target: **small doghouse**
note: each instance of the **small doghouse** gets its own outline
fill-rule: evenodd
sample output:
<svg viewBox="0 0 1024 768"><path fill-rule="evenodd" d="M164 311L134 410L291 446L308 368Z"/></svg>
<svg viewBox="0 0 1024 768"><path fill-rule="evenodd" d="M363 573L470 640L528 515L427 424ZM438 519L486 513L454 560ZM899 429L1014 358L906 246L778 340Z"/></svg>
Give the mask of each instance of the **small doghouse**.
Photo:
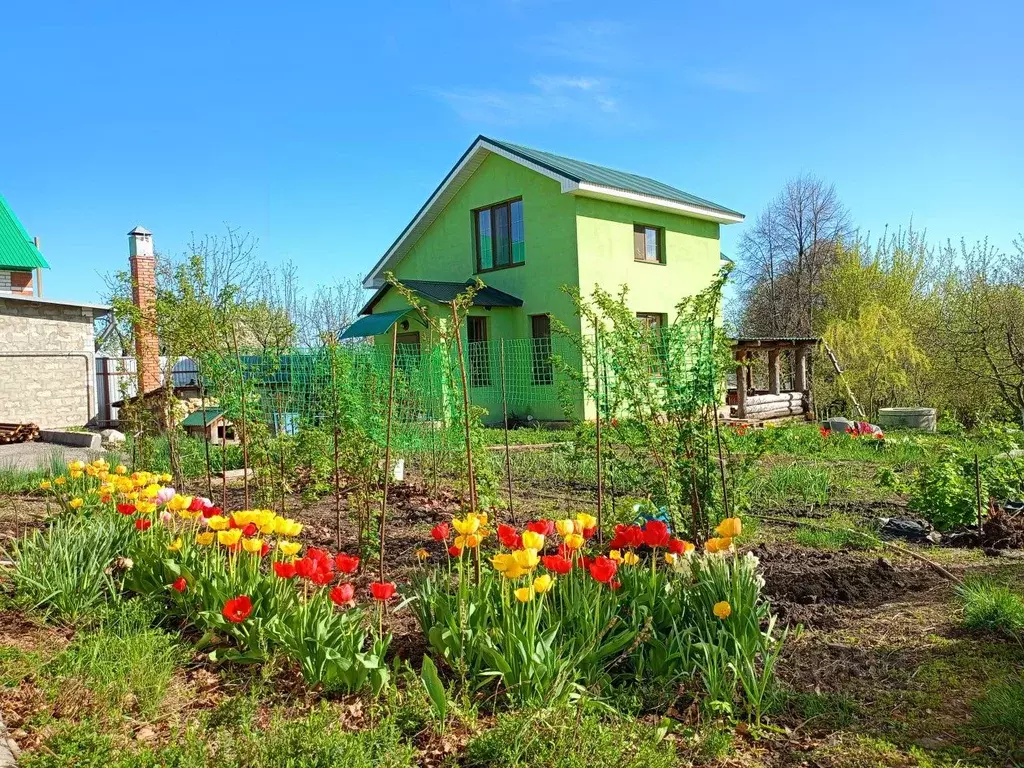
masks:
<svg viewBox="0 0 1024 768"><path fill-rule="evenodd" d="M211 442L234 444L237 440L233 423L225 417L223 409L219 408L208 408L198 410L190 414L182 421L181 425L189 436L202 437Z"/></svg>

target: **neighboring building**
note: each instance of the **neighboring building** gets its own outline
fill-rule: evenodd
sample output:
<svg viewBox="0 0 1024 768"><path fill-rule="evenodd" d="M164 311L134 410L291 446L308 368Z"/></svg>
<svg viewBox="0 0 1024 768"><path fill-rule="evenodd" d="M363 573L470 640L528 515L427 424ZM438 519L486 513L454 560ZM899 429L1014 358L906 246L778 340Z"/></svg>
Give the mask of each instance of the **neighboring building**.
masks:
<svg viewBox="0 0 1024 768"><path fill-rule="evenodd" d="M614 293L623 285L629 286L628 302L638 316L657 326L672 320L678 302L710 285L722 265L719 226L744 220L741 214L651 179L479 136L367 276L365 287L378 289L347 336L374 335L378 344L389 343L392 324L400 323L399 343L415 348L425 331L403 297L384 282L389 271L440 314L451 311L444 305L478 275L489 287L478 295L462 333L469 346L470 382L474 402L490 410L489 422L501 417L501 402L495 374L498 363L492 347L479 346L483 354L474 355L473 347L487 340L532 340L533 350L521 364L530 368L520 379L536 390L535 406L515 409L518 415L550 420L563 418L563 408L551 394L556 378L544 364L551 348L551 318L556 318L575 332L585 332L562 286L576 286L587 296L596 284ZM574 417L593 416L593 405L580 397Z"/></svg>
<svg viewBox="0 0 1024 768"><path fill-rule="evenodd" d="M0 294L13 294L23 296L42 295L41 284L41 270L49 268L38 247L38 241L30 237L1 194L0 196Z"/></svg>
<svg viewBox="0 0 1024 768"><path fill-rule="evenodd" d="M44 429L87 425L96 415L94 320L110 311L109 307L84 303L59 301L42 297L40 270L49 267L38 249L38 242L31 239L4 199L0 196L0 422L35 423Z"/></svg>

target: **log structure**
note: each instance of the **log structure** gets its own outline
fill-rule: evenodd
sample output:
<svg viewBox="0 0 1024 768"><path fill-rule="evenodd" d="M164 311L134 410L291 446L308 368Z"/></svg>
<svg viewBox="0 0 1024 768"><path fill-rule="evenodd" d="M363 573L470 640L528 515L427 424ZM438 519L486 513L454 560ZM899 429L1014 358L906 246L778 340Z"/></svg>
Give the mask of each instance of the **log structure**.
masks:
<svg viewBox="0 0 1024 768"><path fill-rule="evenodd" d="M820 343L820 339L811 337L785 338L736 338L731 345L737 365L735 393L730 395L731 417L736 419L758 421L795 417L813 418L808 371L808 356ZM766 389L756 390L750 365L754 354L765 353L767 362L767 376ZM792 389L783 389L781 362L784 356L790 356Z"/></svg>

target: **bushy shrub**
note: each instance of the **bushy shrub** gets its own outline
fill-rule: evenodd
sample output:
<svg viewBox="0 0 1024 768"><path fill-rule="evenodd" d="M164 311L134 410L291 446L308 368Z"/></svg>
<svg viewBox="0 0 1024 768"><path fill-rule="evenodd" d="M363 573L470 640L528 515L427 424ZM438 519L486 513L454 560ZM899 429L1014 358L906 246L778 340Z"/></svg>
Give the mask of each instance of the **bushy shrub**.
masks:
<svg viewBox="0 0 1024 768"><path fill-rule="evenodd" d="M974 577L966 579L957 589L957 597L963 609L963 625L971 629L980 629L1004 635L1014 639L1024 639L1024 600L1005 586L997 583L986 577Z"/></svg>

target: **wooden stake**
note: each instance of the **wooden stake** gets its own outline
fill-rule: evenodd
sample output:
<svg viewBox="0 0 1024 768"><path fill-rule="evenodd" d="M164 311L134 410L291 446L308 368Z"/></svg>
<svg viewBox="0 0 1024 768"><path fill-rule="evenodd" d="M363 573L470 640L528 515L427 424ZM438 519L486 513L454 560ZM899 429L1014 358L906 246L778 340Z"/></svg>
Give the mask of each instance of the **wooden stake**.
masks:
<svg viewBox="0 0 1024 768"><path fill-rule="evenodd" d="M477 513L477 496L472 454L468 385L465 362L463 355L463 349L460 325L455 302L451 302L451 307L459 364L462 387L464 414L464 428L467 465L468 486L471 512Z"/></svg>
<svg viewBox="0 0 1024 768"><path fill-rule="evenodd" d="M603 544L603 481L601 415L601 386L600 363L601 359L599 329L595 326L594 332L595 342L595 363L594 367L595 387L595 414L597 497L596 503L597 521L597 538L599 544Z"/></svg>
<svg viewBox="0 0 1024 768"><path fill-rule="evenodd" d="M240 436L243 458L243 487L244 509L248 510L250 506L250 501L248 475L248 451L246 421L246 396L242 369L237 340L237 333L233 324L231 330L232 330L233 347L239 380L240 392L240 406L241 422Z"/></svg>
<svg viewBox="0 0 1024 768"><path fill-rule="evenodd" d="M335 517L336 528L335 533L335 543L336 549L340 550L342 545L341 538L342 519L341 508L339 445L339 408L336 375L336 343L331 343L329 347L331 374L331 390L333 419L333 474ZM362 530L360 530L360 544L362 536Z"/></svg>
<svg viewBox="0 0 1024 768"><path fill-rule="evenodd" d="M510 518L514 524L518 524L514 510L513 499L513 484L510 455L510 449L508 427L508 418L506 386L505 341L503 337L500 341L500 366L502 401L503 415L503 424L505 451L505 458L508 492Z"/></svg>
<svg viewBox="0 0 1024 768"><path fill-rule="evenodd" d="M208 430L208 424L205 393L205 383L202 377L202 370L201 365L197 360L197 374L199 379L201 407L203 415L204 449L207 496L211 501L213 496L212 489L211 463L210 456L210 436Z"/></svg>
<svg viewBox="0 0 1024 768"><path fill-rule="evenodd" d="M387 409L383 487L379 528L379 581L384 582L385 532L386 508L391 470L390 465L393 404L394 398L397 349L397 334L398 322L392 325L392 352L389 382L389 392Z"/></svg>

